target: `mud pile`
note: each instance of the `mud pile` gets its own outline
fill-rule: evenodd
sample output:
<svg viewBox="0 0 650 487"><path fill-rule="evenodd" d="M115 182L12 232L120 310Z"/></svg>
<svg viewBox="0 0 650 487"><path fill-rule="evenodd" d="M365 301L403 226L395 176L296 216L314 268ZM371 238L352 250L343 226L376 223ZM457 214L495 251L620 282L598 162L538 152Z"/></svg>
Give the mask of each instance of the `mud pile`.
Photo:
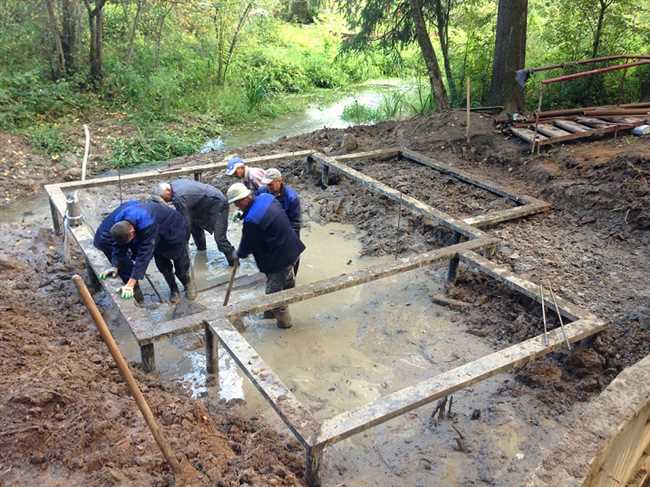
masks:
<svg viewBox="0 0 650 487"><path fill-rule="evenodd" d="M23 231L19 235L3 224L2 234L16 245L6 246L0 259L2 304L0 310L0 462L3 466L0 482L7 485L52 485L64 478L69 484L88 485L170 485L173 478L103 343L83 308L70 278L73 273L82 271L79 259L69 266L63 263L58 241L47 229ZM135 371L137 380L177 455L187 457L194 467L206 475L209 485L302 485L302 448L294 442L271 431L259 419L245 420L230 413L224 406L208 412L202 401L192 400L176 386L162 385L156 376Z"/></svg>

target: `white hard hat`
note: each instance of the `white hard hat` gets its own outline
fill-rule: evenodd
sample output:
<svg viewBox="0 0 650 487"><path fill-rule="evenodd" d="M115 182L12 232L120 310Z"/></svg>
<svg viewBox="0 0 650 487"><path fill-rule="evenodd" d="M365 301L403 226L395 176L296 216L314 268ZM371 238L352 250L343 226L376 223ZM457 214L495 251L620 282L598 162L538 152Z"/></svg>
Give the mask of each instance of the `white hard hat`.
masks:
<svg viewBox="0 0 650 487"><path fill-rule="evenodd" d="M228 188L227 193L227 199L229 204L231 204L247 197L252 193L243 183L234 183Z"/></svg>

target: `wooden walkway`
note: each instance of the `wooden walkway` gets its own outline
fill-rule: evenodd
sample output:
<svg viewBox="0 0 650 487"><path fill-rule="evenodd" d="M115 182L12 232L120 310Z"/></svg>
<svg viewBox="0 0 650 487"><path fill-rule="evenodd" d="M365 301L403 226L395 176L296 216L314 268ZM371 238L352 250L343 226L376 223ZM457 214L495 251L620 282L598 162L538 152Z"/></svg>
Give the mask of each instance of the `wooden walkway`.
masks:
<svg viewBox="0 0 650 487"><path fill-rule="evenodd" d="M537 124L533 123L515 124L509 129L514 135L533 146L544 146L563 142L628 131L639 125L643 125L647 119L642 117L605 117L572 116L572 117L542 119Z"/></svg>

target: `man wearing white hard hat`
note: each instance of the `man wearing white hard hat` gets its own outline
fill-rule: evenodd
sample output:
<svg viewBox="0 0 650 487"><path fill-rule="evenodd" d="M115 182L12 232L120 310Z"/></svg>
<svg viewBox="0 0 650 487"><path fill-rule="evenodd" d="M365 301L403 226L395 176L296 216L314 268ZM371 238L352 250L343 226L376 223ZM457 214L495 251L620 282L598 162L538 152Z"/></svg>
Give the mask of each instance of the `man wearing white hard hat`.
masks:
<svg viewBox="0 0 650 487"><path fill-rule="evenodd" d="M266 295L295 287L294 271L293 266L305 248L292 227L285 212L273 195L266 193L255 196L243 183L235 183L227 190L227 198L229 203L234 205L243 212L243 225L242 236L237 253L238 258L245 258L252 253L260 271L267 276ZM292 325L288 307L285 306L271 310L280 328L290 328Z"/></svg>
<svg viewBox="0 0 650 487"><path fill-rule="evenodd" d="M234 156L229 159L226 171L226 175L236 177L243 180L244 184L252 190L257 190L263 185L262 181L265 176L265 171L261 168L250 167L245 164L244 160L237 156Z"/></svg>

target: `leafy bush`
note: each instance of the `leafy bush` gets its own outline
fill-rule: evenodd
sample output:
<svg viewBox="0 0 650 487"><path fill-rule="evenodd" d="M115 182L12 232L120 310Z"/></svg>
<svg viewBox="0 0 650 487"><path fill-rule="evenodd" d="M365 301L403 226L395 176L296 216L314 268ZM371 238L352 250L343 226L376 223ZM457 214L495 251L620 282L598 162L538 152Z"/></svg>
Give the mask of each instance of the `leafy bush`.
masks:
<svg viewBox="0 0 650 487"><path fill-rule="evenodd" d="M31 145L43 152L51 156L59 155L71 149L71 144L64 136L58 128L46 125L38 125L29 131L28 136Z"/></svg>
<svg viewBox="0 0 650 487"><path fill-rule="evenodd" d="M130 139L115 139L112 148L112 159L116 166L123 167L135 165L143 163L167 160L172 158L196 153L204 143L205 137L201 131L193 129L181 133L172 130L161 128L150 128L139 132L136 136Z"/></svg>
<svg viewBox="0 0 650 487"><path fill-rule="evenodd" d="M44 80L38 71L29 71L22 73L14 73L0 77L0 128L8 129L26 127L34 123L34 118L45 120L50 120L64 116L72 112L77 112L89 106L92 101L91 97L80 92L80 84L78 79L72 79L55 82Z"/></svg>
<svg viewBox="0 0 650 487"><path fill-rule="evenodd" d="M347 121L355 123L367 123L375 121L380 117L377 110L360 103L356 98L351 104L344 107L342 118Z"/></svg>

